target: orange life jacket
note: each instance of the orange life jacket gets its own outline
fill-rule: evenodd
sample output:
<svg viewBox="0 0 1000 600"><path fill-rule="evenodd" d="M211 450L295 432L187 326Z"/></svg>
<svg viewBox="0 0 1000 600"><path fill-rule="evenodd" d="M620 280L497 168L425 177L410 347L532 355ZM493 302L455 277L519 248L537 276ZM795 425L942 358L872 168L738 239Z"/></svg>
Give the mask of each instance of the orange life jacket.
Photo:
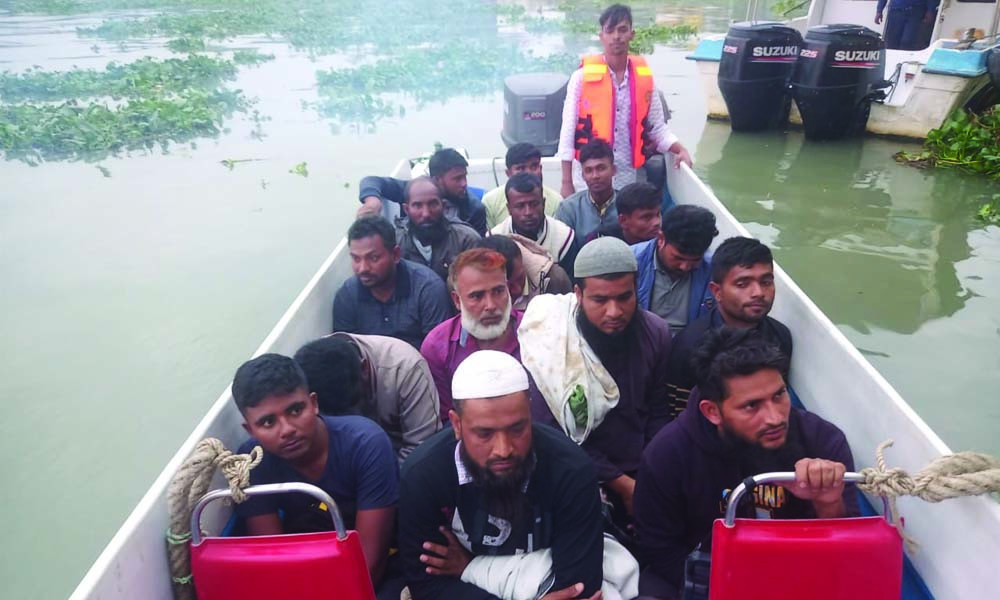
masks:
<svg viewBox="0 0 1000 600"><path fill-rule="evenodd" d="M589 55L582 58L583 80L578 109L578 120L575 136L575 155L578 160L580 149L588 142L595 138L602 138L614 147L615 84L603 55ZM630 106L630 128L633 166L637 168L643 165L646 159L643 149L643 134L646 126L648 113L654 90L652 73L643 57L628 55Z"/></svg>

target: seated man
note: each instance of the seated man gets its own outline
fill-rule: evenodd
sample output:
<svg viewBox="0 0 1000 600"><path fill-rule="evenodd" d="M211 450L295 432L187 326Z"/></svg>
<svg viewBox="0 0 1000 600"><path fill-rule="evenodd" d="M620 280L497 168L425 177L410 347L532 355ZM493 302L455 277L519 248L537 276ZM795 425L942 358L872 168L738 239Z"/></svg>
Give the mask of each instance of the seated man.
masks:
<svg viewBox="0 0 1000 600"><path fill-rule="evenodd" d="M454 314L444 281L427 267L401 258L401 251L396 242L396 232L388 221L380 217L362 217L352 224L347 233L349 252L355 276L346 280L335 296L333 312L333 330L352 333L384 335L401 339L418 349L428 331Z"/></svg>
<svg viewBox="0 0 1000 600"><path fill-rule="evenodd" d="M290 358L276 354L264 354L244 363L236 372L232 386L233 398L244 419L243 427L253 438L240 446L239 453L246 453L259 444L264 450L263 460L250 473L250 485L304 481L323 489L335 500L348 528L357 530L373 584L378 590L386 563L395 519L398 485L396 460L388 436L372 421L358 416L320 417L315 393L308 392L308 384L302 369ZM234 507L236 514L244 518L248 535L272 535L333 529L326 507L309 496L298 494L281 494L250 498Z"/></svg>
<svg viewBox="0 0 1000 600"><path fill-rule="evenodd" d="M400 492L399 546L407 585L414 600L489 600L501 595L500 590L481 587L468 581L491 579L510 580L510 574L490 573L488 577L475 577L485 556L500 559L541 549L551 549L551 574L554 579L542 599L600 598L604 549L600 501L593 466L576 444L554 429L532 424L528 378L522 367L509 355L493 351L481 351L471 354L456 370L451 392L455 406L447 413L454 429L440 432L418 448L403 467Z"/></svg>
<svg viewBox="0 0 1000 600"><path fill-rule="evenodd" d="M667 211L663 219L661 232L656 239L641 243L632 247L639 264L638 279L638 296L640 306L656 314L667 322L675 336L689 323L696 319L714 303L708 285L710 277L710 258L706 253L717 233L714 215L706 208L690 205L678 205Z"/></svg>
<svg viewBox="0 0 1000 600"><path fill-rule="evenodd" d="M540 149L529 143L522 142L513 145L507 151L505 158L506 168L505 172L508 178L520 173L529 173L535 175L541 180L543 178ZM509 216L508 203L505 186L500 186L484 194L482 201L486 211L487 228L492 229L502 222ZM562 199L560 193L544 185L542 191L544 199L544 211L546 215L552 216Z"/></svg>
<svg viewBox="0 0 1000 600"><path fill-rule="evenodd" d="M643 182L628 184L616 194L615 203L619 222L600 227L591 234L591 239L608 236L620 239L631 245L654 239L659 236L661 225L661 210L662 194L651 184Z"/></svg>
<svg viewBox="0 0 1000 600"><path fill-rule="evenodd" d="M542 186L541 179L530 173L520 173L511 177L506 183L505 187L510 215L490 232L495 235L516 235L535 242L547 251L549 255L565 269L568 263L570 267L575 256L574 248L575 232L564 223L544 214L543 209L547 201L542 195Z"/></svg>
<svg viewBox="0 0 1000 600"><path fill-rule="evenodd" d="M637 308L635 286L636 260L629 246L616 238L601 238L584 245L576 259L577 284L574 295L537 297L527 308L518 332L523 361L561 427L590 455L597 468L598 479L605 487L616 510L614 521L627 525L631 513L634 480L644 446L668 420L666 368L670 350L670 333L666 323L651 313Z"/></svg>
<svg viewBox="0 0 1000 600"><path fill-rule="evenodd" d="M359 415L372 419L387 432L400 462L408 456L416 446L441 428L438 395L428 368L418 351L404 342L390 337L336 333L307 343L293 357L305 373L312 393L316 394L320 412L326 415Z"/></svg>
<svg viewBox="0 0 1000 600"><path fill-rule="evenodd" d="M668 383L673 395L674 414L679 413L684 407L696 380L690 365L691 354L709 330L724 327L756 330L768 342L777 346L784 356L791 360L792 350L792 335L785 325L768 316L775 297L773 258L769 248L756 239L733 236L719 245L712 257L709 288L716 302L710 310L688 325L674 340L668 371Z"/></svg>
<svg viewBox="0 0 1000 600"><path fill-rule="evenodd" d="M684 583L685 559L692 550L710 536L713 522L724 515L724 496L747 477L769 471L795 471L796 483L785 486L774 484L760 486L752 496L757 518L832 518L859 515L856 490L844 485L843 474L855 468L845 435L832 424L811 413L791 407L785 376L789 362L781 352L750 329L710 331L694 356L699 383L686 410L658 434L644 452L635 491L636 528L644 567L640 580L640 594L657 598L678 599Z"/></svg>
<svg viewBox="0 0 1000 600"><path fill-rule="evenodd" d="M407 217L397 224L397 231L402 257L430 268L443 280L447 279L449 266L459 253L475 246L481 238L471 227L460 222L450 220L445 215L438 187L430 177L417 177L405 185L403 209Z"/></svg>
<svg viewBox="0 0 1000 600"><path fill-rule="evenodd" d="M480 235L485 235L487 230L485 209L480 199L471 193L467 184L467 171L468 161L452 148L444 148L435 152L431 157L428 164L428 172L430 177L437 185L441 191L445 214L449 219L462 221L470 226ZM384 214L383 202L389 201L401 204L406 201L403 196L407 181L389 177L368 176L361 180L359 194L362 205L358 211L358 216L375 215Z"/></svg>
<svg viewBox="0 0 1000 600"><path fill-rule="evenodd" d="M580 151L580 160L587 189L571 194L561 202L554 217L574 229L578 245L584 244L591 234L599 228L617 222L617 209L615 205L615 191L611 184L615 171L613 149L605 140L598 138L587 143Z"/></svg>
<svg viewBox="0 0 1000 600"><path fill-rule="evenodd" d="M493 249L505 257L508 286L512 300L512 305L515 310L524 310L532 298L540 294L564 294L572 291L572 282L561 266L554 261L548 252L533 242L520 236L509 237L495 234L481 240L478 247Z"/></svg>
<svg viewBox="0 0 1000 600"><path fill-rule="evenodd" d="M447 420L449 411L453 408L451 395L452 377L458 365L477 350L498 350L520 360L520 348L516 334L523 312L512 310L510 293L507 286L506 261L498 252L482 248L476 248L460 254L451 267L449 282L453 301L460 314L442 323L429 334L421 347L421 354L427 362L438 390L442 420ZM541 401L532 403L536 422L551 421L546 405Z"/></svg>

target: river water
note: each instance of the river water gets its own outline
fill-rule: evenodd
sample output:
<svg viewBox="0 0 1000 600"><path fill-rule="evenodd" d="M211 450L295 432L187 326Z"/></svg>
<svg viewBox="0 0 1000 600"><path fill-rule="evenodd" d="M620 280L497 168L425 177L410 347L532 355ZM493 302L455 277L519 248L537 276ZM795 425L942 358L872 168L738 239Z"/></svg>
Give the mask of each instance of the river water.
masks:
<svg viewBox="0 0 1000 600"><path fill-rule="evenodd" d="M482 75L461 67L464 53L455 54L456 79L446 85L385 96L393 116L348 116L318 110L317 71L369 62L403 39L432 48L444 38L457 38L472 50L511 48L578 55L597 41L587 36L564 37L559 28L531 32L496 15L504 8L477 2L449 25L434 10L410 10L400 23L363 12L346 26L374 32L366 45L338 48L291 47L281 35L246 35L216 43L212 49L257 48L276 59L241 71L233 85L254 99L263 123L238 113L218 137L97 160L55 161L34 165L18 160L0 161L0 273L4 281L0 319L0 397L10 412L0 423L2 497L0 563L5 598L65 598L178 446L341 237L354 214L359 177L388 172L399 158L426 153L435 141L466 148L472 156L502 156L500 90L478 93ZM875 139L823 145L807 143L798 132L732 136L727 124L706 122L703 98L684 44L657 47L649 63L675 114L670 124L695 154L696 170L750 230L772 245L782 266L953 448L1000 452L996 375L1000 362L1000 229L982 227L972 216L991 184L955 173L919 171L893 163L893 152L913 145ZM112 40L81 36L75 28L154 14L149 10L65 16L0 15L0 70L102 68L110 61L127 62L148 55L166 58L165 37ZM658 17L666 22L691 22L711 31L744 14L746 2L711 6L677 1L659 4ZM555 3L527 2L530 11L555 12ZM289 172L302 161L308 164L308 178ZM220 161L250 159L229 169Z"/></svg>

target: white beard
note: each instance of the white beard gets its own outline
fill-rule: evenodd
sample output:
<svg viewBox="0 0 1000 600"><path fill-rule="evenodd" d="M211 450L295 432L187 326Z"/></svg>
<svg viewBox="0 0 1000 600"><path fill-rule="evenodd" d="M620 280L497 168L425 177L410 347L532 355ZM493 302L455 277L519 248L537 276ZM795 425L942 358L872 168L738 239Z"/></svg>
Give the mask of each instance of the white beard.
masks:
<svg viewBox="0 0 1000 600"><path fill-rule="evenodd" d="M460 300L461 310L461 324L466 331L475 338L479 340L489 341L497 339L505 333L509 325L511 316L511 304L508 292L508 300L506 308L502 316L501 321L494 325L483 325L467 311L463 303Z"/></svg>

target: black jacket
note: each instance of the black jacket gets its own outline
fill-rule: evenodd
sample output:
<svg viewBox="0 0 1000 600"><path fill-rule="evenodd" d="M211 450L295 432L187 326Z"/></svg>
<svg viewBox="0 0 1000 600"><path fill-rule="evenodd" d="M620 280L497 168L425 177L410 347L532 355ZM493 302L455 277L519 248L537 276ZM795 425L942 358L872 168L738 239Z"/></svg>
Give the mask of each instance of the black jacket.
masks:
<svg viewBox="0 0 1000 600"><path fill-rule="evenodd" d="M383 201L388 200L399 204L403 204L403 193L407 181L390 177L366 176L361 181L359 185L359 198L362 202L368 196L379 196ZM457 210L453 217L469 225L481 236L485 236L487 231L486 210L480 199L467 192L467 197L462 201L456 201L450 198L445 200Z"/></svg>

